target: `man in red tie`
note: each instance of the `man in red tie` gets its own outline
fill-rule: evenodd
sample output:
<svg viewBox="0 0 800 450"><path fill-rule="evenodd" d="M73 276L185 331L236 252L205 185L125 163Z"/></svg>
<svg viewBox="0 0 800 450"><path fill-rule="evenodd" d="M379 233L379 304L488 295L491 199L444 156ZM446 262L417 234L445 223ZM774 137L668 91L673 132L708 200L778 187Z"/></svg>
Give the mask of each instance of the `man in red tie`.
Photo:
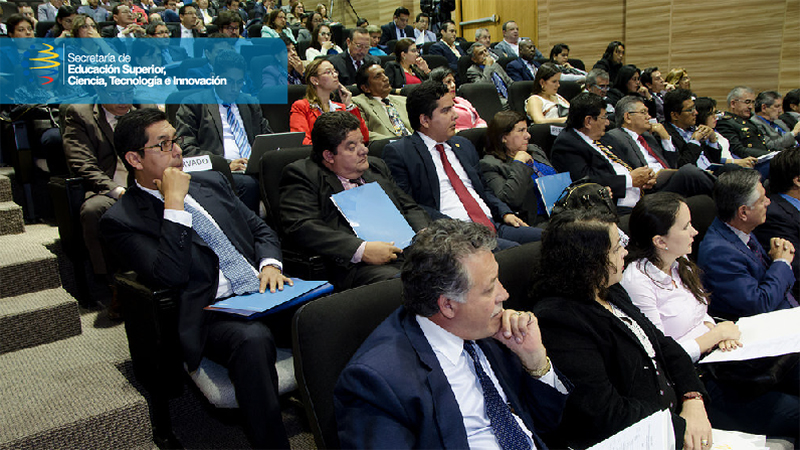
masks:
<svg viewBox="0 0 800 450"><path fill-rule="evenodd" d="M434 220L447 217L483 224L497 232L498 248L504 248L541 239L541 229L530 227L483 185L478 168L479 158L477 151L468 139L454 135L456 116L453 99L444 84L431 81L422 84L408 96L406 104L410 123L416 133L386 145L382 156L389 166L398 186L413 197L415 201L427 211Z"/></svg>
<svg viewBox="0 0 800 450"><path fill-rule="evenodd" d="M665 191L678 193L686 197L697 195L710 195L714 184L714 177L692 164L686 164L677 169L678 153L671 140L670 135L661 124L652 122L647 108L640 97L626 96L616 104L616 118L618 127L608 132L602 139L618 157L633 168L648 167L655 173L656 183L649 192Z"/></svg>

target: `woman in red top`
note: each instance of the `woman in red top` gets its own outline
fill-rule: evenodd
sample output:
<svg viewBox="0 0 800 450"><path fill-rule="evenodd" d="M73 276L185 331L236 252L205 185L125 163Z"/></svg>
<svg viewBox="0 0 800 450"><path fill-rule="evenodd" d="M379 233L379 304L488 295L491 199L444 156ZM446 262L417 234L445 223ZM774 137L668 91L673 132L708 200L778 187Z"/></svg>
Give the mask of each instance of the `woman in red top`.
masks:
<svg viewBox="0 0 800 450"><path fill-rule="evenodd" d="M308 85L305 97L292 105L290 116L290 130L305 132L306 136L303 145L311 145L311 131L318 117L324 112L343 110L350 112L358 117L365 145L369 140L369 133L358 109L351 101L352 93L345 87L339 83L337 71L331 63L323 59L316 59L307 66L305 72ZM338 91L342 103L331 101L331 95Z"/></svg>
<svg viewBox="0 0 800 450"><path fill-rule="evenodd" d="M419 55L419 51L413 39L405 38L397 41L394 50L395 60L386 64L385 69L386 74L394 91L393 93L398 94L401 88L408 84L418 84L428 79L429 69L426 61Z"/></svg>

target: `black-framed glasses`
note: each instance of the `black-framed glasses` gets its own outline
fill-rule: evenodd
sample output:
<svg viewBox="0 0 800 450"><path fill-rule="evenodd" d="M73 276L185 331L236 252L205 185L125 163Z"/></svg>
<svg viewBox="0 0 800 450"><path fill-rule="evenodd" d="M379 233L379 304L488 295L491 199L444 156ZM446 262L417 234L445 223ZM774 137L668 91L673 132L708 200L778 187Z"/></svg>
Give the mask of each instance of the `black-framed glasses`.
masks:
<svg viewBox="0 0 800 450"><path fill-rule="evenodd" d="M179 137L176 137L172 139L164 140L159 143L155 145L151 146L142 147L141 150L154 149L158 149L162 152L172 152L176 143L178 146L182 145L184 139L183 135Z"/></svg>
<svg viewBox="0 0 800 450"><path fill-rule="evenodd" d="M681 110L681 112L686 113L690 113L697 112L696 106L691 108Z"/></svg>

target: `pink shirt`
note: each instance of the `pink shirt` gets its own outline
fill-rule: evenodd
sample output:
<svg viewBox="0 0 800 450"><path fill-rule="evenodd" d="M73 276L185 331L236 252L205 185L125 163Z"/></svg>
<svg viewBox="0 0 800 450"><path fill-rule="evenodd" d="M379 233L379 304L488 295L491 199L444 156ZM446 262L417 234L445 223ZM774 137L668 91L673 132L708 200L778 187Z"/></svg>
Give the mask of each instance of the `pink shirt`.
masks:
<svg viewBox="0 0 800 450"><path fill-rule="evenodd" d="M476 109L471 104L469 101L463 98L456 96L454 99L454 108L456 111L458 116L456 122L456 132L466 129L481 128L487 127L487 123L480 117Z"/></svg>
<svg viewBox="0 0 800 450"><path fill-rule="evenodd" d="M623 274L622 285L628 293L632 301L653 324L666 335L671 337L679 343L695 362L700 359L700 349L695 339L709 331L704 322L715 323L707 313L707 306L696 299L689 289L684 286L678 273L678 263L674 262L670 269L671 275L666 274L647 260L638 260L628 265Z"/></svg>

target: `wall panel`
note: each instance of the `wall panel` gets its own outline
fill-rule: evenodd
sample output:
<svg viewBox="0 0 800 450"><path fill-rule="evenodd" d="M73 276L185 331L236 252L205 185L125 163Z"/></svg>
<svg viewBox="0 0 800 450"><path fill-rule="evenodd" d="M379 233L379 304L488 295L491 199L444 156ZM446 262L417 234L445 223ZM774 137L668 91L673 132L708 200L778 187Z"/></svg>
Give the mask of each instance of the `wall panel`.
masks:
<svg viewBox="0 0 800 450"><path fill-rule="evenodd" d="M783 17L785 17L783 31L780 61L781 61L778 86L779 91L783 94L790 90L800 88L800 0L787 0L786 7Z"/></svg>

